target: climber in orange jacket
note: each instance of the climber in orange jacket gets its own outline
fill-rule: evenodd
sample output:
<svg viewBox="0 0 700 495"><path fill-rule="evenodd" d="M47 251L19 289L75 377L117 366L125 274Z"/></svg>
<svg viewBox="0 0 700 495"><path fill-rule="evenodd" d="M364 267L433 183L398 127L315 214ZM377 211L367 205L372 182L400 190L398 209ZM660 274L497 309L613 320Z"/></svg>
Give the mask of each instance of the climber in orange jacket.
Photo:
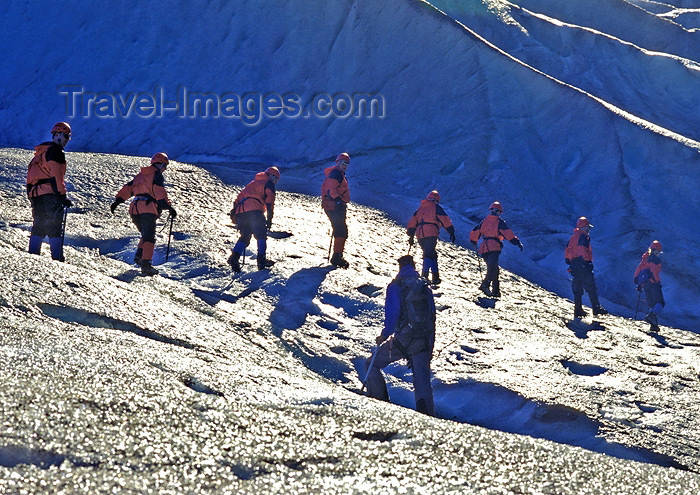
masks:
<svg viewBox="0 0 700 495"><path fill-rule="evenodd" d="M234 246L232 254L228 261L234 272L241 272L240 259L250 242L253 235L257 242L257 264L259 271L271 267L273 262L266 259L267 231L271 228L274 211L274 205L276 194L276 185L280 178L280 170L273 165L262 172L257 173L253 181L244 187L238 195L230 214L232 221L237 224L240 231L240 237Z"/></svg>
<svg viewBox="0 0 700 495"><path fill-rule="evenodd" d="M587 315L582 306L582 298L584 290L588 293L592 309L594 315L608 314L606 310L599 303L593 270L593 255L590 243L590 230L593 226L586 217L580 217L565 249L565 261L573 278L572 285L575 306L574 317L579 318Z"/></svg>
<svg viewBox="0 0 700 495"><path fill-rule="evenodd" d="M634 282L637 286L637 290L645 293L647 304L649 308L649 313L645 316L644 321L650 323L651 330L658 331L658 316L665 306L660 277L661 265L662 245L658 240L654 240L646 251L642 255L640 262L635 271L634 278Z"/></svg>
<svg viewBox="0 0 700 495"><path fill-rule="evenodd" d="M129 209L129 213L141 236L134 258L134 263L140 266L143 274L151 276L157 274L158 270L152 266L152 261L156 237L156 223L163 210L168 210L172 218L176 218L177 214L172 206L165 189L163 173L169 163L168 156L164 153L157 153L151 157L150 166L142 167L139 173L129 182L120 189L110 207L113 214L118 205L133 197Z"/></svg>
<svg viewBox="0 0 700 495"><path fill-rule="evenodd" d="M482 239L478 252L485 260L487 267L486 275L479 288L483 292L488 296L499 297L501 296L499 284L499 268L498 261L503 245L504 239L523 250L523 246L520 240L513 233L504 220L500 216L504 210L501 205L497 200L489 206L490 214L479 223L470 233L470 241L476 248L478 239Z"/></svg>
<svg viewBox="0 0 700 495"><path fill-rule="evenodd" d="M66 170L66 158L63 150L71 138L71 126L65 122L57 122L51 130L52 140L41 144L35 147L35 154L29 165L27 174L26 185L27 195L31 203L33 219L28 252L34 254L40 254L41 247L44 237L48 236L52 260L64 261L63 249L62 224L64 209L73 205L67 197L64 178Z"/></svg>
<svg viewBox="0 0 700 495"><path fill-rule="evenodd" d="M322 207L329 218L332 226L333 246L333 255L331 259L331 264L343 268L348 268L349 264L343 257L345 243L348 236L348 230L346 220L347 205L350 201L350 195L346 172L350 162L350 156L346 153L340 153L335 160L335 165L325 169L325 179L321 187Z"/></svg>
<svg viewBox="0 0 700 495"><path fill-rule="evenodd" d="M438 257L436 248L440 227L444 228L450 236L450 242L455 242L455 230L449 217L438 203L440 202L440 194L434 190L429 193L425 199L421 201L419 208L415 211L408 224L407 231L409 238L409 246L414 244L414 236L418 238L418 242L423 252L423 263L421 276L427 278L432 270L432 285L439 285L440 281L437 261Z"/></svg>

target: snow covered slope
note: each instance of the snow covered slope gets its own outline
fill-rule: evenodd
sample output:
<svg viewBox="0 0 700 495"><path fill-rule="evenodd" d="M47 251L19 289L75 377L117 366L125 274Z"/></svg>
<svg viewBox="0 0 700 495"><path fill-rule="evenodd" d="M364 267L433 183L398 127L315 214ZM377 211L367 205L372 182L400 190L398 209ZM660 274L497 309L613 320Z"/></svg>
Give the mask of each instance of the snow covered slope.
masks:
<svg viewBox="0 0 700 495"><path fill-rule="evenodd" d="M255 171L219 165L216 176L187 163L170 163L165 181L178 212L169 261L163 264L166 231L160 231L155 260L165 277L142 278L130 263L138 239L123 206L114 216L108 212L113 193L138 170L145 158L91 153L68 153L74 208L67 219L66 264L26 253L31 218L23 184L28 150L0 150L4 173L0 187L0 365L5 377L0 387L0 404L6 427L0 439L0 493L105 493L120 490L190 493L351 493L416 491L422 493L542 492L565 493L696 493L700 487L699 465L700 431L694 418L700 396L700 336L664 326L659 333L649 333L646 324L614 316L583 324L570 321L572 303L507 272L502 273L504 299L495 302L478 298L479 262L462 247L439 243L444 284L438 292L438 331L433 367L438 420L414 414L409 373L403 364L387 368L391 399L405 408L361 397L358 371L381 327L384 288L396 272L395 259L403 253L403 228L376 210L351 204L348 270L335 270L326 263L328 225L317 198L280 191L268 254L278 262L271 271L257 272L249 259L242 274L232 277L225 261L235 236L226 214L236 193Z"/></svg>
<svg viewBox="0 0 700 495"><path fill-rule="evenodd" d="M696 226L699 150L697 140L698 78L696 64L678 59L696 60L697 34L625 2L607 1L602 8L608 19L602 24L592 23L589 2L531 0L517 5L552 18L528 21L539 43L513 38L508 46L497 47L480 36L482 28L497 29L493 16L477 16L474 24L461 24L424 1L311 1L171 2L166 8L131 0L80 10L44 1L8 4L3 13L7 28L0 33L5 52L0 73L0 122L4 123L1 144L28 148L45 138L48 127L75 109L73 150L151 155L158 149L191 161L273 162L298 179L300 192L317 192L308 177L317 172L317 164L343 150L353 154L354 197L362 203L388 209L393 218L405 222L420 197L437 187L458 224L458 240L465 245L467 232L486 212L487 204L498 198L506 207L506 218L527 247L525 256L504 254L505 265L563 295L570 293L562 258L563 247L576 217L586 214L596 226L594 244L601 293L610 306L630 315L637 300L630 278L640 254L655 237L663 242L667 253L664 269L668 321L697 330L700 262L689 254L699 250L699 241L689 234ZM183 117L175 110L134 110L125 117L115 115L139 94L174 103L184 90L216 98L235 93L252 106L247 117ZM305 116L306 103L319 95L380 95L385 112L356 118ZM261 95L299 95L298 115L257 118ZM77 88L89 94L78 100L65 97ZM669 55L652 56L621 41ZM549 54L561 50L559 61Z"/></svg>

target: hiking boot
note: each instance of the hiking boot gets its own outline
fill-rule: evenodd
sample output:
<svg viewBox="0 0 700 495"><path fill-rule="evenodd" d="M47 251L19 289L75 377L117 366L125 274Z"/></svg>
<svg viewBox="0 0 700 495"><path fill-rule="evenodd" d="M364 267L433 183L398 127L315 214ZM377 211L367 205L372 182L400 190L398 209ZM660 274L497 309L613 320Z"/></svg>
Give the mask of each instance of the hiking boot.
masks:
<svg viewBox="0 0 700 495"><path fill-rule="evenodd" d="M479 290L483 292L486 295L490 297L492 294L488 287L485 283L483 283L479 286Z"/></svg>
<svg viewBox="0 0 700 495"><path fill-rule="evenodd" d="M594 307L593 310L592 309L594 315L604 315L608 314L608 311L604 308L600 306L596 306L598 307Z"/></svg>
<svg viewBox="0 0 700 495"><path fill-rule="evenodd" d="M574 317L577 318L582 318L587 316L587 314L585 310L581 307L577 307L575 308Z"/></svg>
<svg viewBox="0 0 700 495"><path fill-rule="evenodd" d="M141 266L143 249L142 248L138 248L135 253L133 260L133 263L138 266Z"/></svg>
<svg viewBox="0 0 700 495"><path fill-rule="evenodd" d="M491 292L491 297L498 298L502 297L501 296L501 294L499 290L498 290Z"/></svg>
<svg viewBox="0 0 700 495"><path fill-rule="evenodd" d="M645 316L644 321L648 323L654 327L654 326L658 326L658 318L656 314L653 312L651 312Z"/></svg>
<svg viewBox="0 0 700 495"><path fill-rule="evenodd" d="M257 260L257 265L259 270L269 269L271 267L275 264L275 262L270 260L264 259L262 260Z"/></svg>
<svg viewBox="0 0 700 495"><path fill-rule="evenodd" d="M342 268L347 269L349 266L349 262L348 262L343 258L341 253L334 253L331 259L331 264L340 268Z"/></svg>
<svg viewBox="0 0 700 495"><path fill-rule="evenodd" d="M240 254L233 252L227 261L228 263L231 267L234 272L240 272L241 270L241 266L239 261L240 255Z"/></svg>
<svg viewBox="0 0 700 495"><path fill-rule="evenodd" d="M432 283L432 285L436 286L440 285L441 281L441 280L437 274L433 274Z"/></svg>
<svg viewBox="0 0 700 495"><path fill-rule="evenodd" d="M141 265L141 273L144 275L151 276L156 275L160 272L152 266L152 264L151 260L142 260Z"/></svg>

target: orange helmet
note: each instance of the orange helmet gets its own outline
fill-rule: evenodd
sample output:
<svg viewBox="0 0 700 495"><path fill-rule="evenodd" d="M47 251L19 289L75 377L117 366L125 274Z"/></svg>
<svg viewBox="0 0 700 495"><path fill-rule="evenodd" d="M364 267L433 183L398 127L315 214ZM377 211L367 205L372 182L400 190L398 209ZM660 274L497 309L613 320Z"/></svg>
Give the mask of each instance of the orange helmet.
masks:
<svg viewBox="0 0 700 495"><path fill-rule="evenodd" d="M348 165L350 162L350 157L348 153L344 152L337 155L335 162L336 160L336 163L342 162L346 162Z"/></svg>
<svg viewBox="0 0 700 495"><path fill-rule="evenodd" d="M649 249L660 251L662 251L662 244L657 240L655 240L650 244Z"/></svg>
<svg viewBox="0 0 700 495"><path fill-rule="evenodd" d="M265 170L265 173L272 176L276 177L279 181L280 177L280 173L279 169L275 166L271 166Z"/></svg>
<svg viewBox="0 0 700 495"><path fill-rule="evenodd" d="M439 192L436 190L434 190L427 194L426 200L430 200L432 201L439 202L441 198Z"/></svg>
<svg viewBox="0 0 700 495"><path fill-rule="evenodd" d="M585 228L583 227L593 228L593 225L591 225L587 218L582 216L577 220L576 225L577 228Z"/></svg>
<svg viewBox="0 0 700 495"><path fill-rule="evenodd" d="M490 205L489 210L496 210L502 213L503 211L503 209L500 203L501 202L495 201Z"/></svg>
<svg viewBox="0 0 700 495"><path fill-rule="evenodd" d="M151 159L151 165L153 165L157 163L161 163L167 165L169 162L168 155L162 152L159 152L154 155Z"/></svg>
<svg viewBox="0 0 700 495"><path fill-rule="evenodd" d="M66 122L57 122L53 127L51 131L52 134L57 133L65 133L69 135L72 133L70 125Z"/></svg>

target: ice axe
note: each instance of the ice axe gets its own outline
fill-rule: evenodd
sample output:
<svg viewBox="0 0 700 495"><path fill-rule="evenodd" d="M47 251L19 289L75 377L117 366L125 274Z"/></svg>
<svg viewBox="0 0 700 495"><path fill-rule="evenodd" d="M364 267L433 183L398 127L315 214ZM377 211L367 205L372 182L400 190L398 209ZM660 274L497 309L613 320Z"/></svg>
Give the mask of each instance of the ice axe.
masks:
<svg viewBox="0 0 700 495"><path fill-rule="evenodd" d="M482 283L484 282L484 279L482 271L481 260L481 256L475 250L476 258L477 256L479 270L480 276Z"/></svg>
<svg viewBox="0 0 700 495"><path fill-rule="evenodd" d="M333 233L331 230L330 236L330 240L328 254L328 260L330 263L331 258L331 254L333 243Z"/></svg>
<svg viewBox="0 0 700 495"><path fill-rule="evenodd" d="M637 320L637 316L639 308L639 306L641 298L641 290L638 289L638 298L636 307L635 311L634 320Z"/></svg>
<svg viewBox="0 0 700 495"><path fill-rule="evenodd" d="M62 223L61 232L61 248L63 248L65 236L65 232L67 217L69 207L67 206L65 207L64 207Z"/></svg>
<svg viewBox="0 0 700 495"><path fill-rule="evenodd" d="M170 245L171 241L172 233L174 218L171 214L169 217L170 219L170 223L168 239L165 261L167 262L169 258Z"/></svg>
<svg viewBox="0 0 700 495"><path fill-rule="evenodd" d="M373 354L373 356L368 367L364 378L362 382L362 387L360 391L362 392L365 390L370 372L372 368L377 357L380 346L381 345L378 345Z"/></svg>

